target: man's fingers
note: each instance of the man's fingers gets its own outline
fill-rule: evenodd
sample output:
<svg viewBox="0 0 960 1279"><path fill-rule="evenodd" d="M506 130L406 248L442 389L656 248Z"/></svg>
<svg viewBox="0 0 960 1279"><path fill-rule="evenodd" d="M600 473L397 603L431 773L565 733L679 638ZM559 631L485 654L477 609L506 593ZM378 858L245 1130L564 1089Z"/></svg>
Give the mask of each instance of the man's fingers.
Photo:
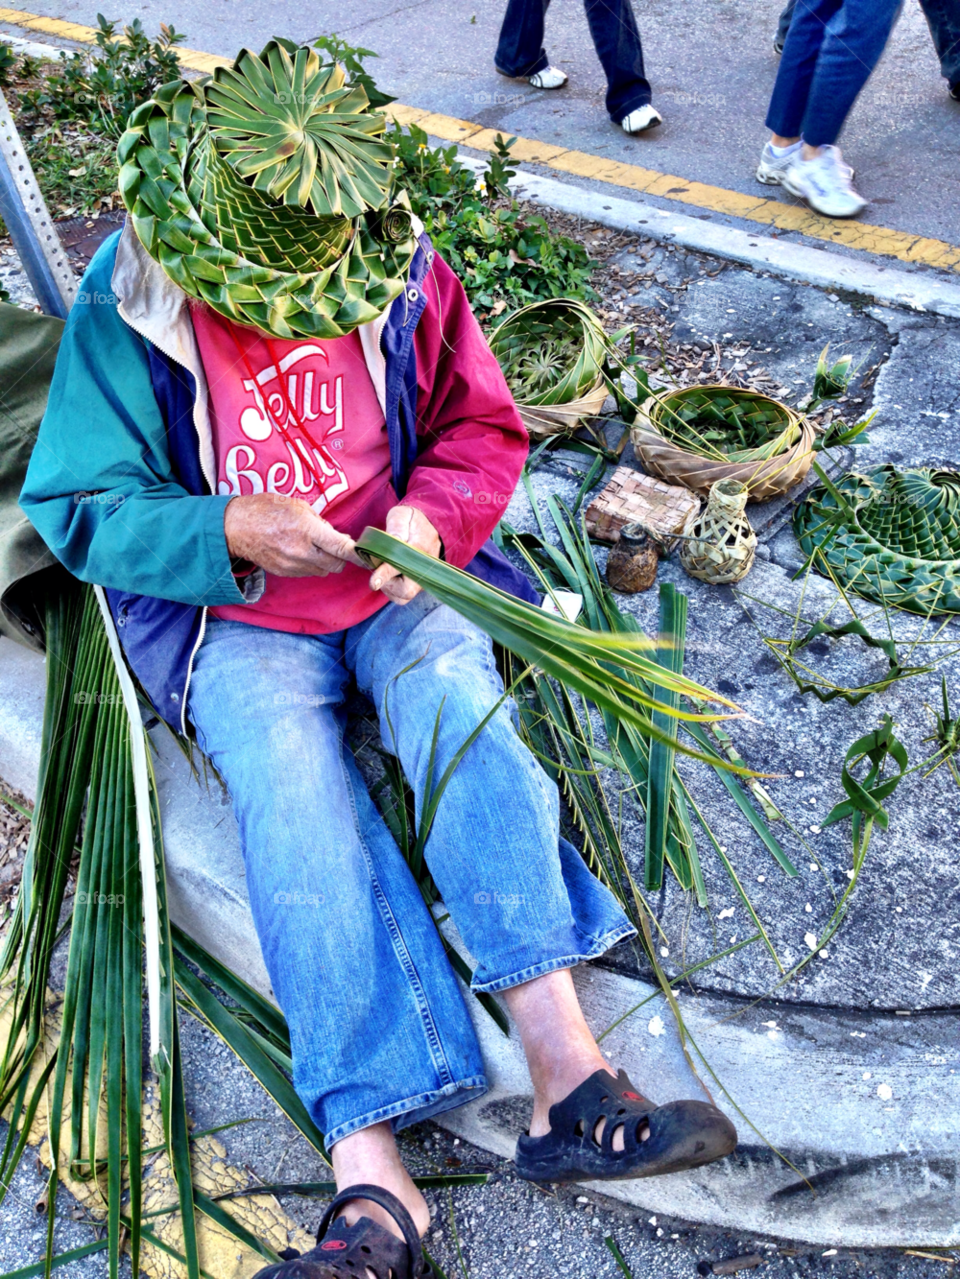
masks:
<svg viewBox="0 0 960 1279"><path fill-rule="evenodd" d="M388 564L384 563L374 572L370 580L370 585L371 589L377 591L383 589L385 584L401 576L400 571Z"/></svg>
<svg viewBox="0 0 960 1279"><path fill-rule="evenodd" d="M394 602L401 604L405 604L411 601L421 591L421 587L416 583L400 575L388 582L383 589L383 593Z"/></svg>

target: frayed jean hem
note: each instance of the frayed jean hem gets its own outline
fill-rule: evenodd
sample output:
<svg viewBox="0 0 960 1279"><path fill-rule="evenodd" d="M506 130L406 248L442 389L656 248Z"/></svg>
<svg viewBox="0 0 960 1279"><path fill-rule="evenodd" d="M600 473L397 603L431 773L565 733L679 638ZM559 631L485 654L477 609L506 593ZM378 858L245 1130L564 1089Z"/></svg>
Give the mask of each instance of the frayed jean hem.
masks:
<svg viewBox="0 0 960 1279"><path fill-rule="evenodd" d="M570 955L543 961L508 975L480 983L471 983L471 989L475 994L486 993L498 993L529 981L551 972L575 967L579 963L597 958L619 942L637 934L637 930L631 925L627 924L604 934L583 951Z"/></svg>
<svg viewBox="0 0 960 1279"><path fill-rule="evenodd" d="M487 1092L489 1086L484 1075L476 1075L460 1081L386 1105L336 1126L323 1136L328 1149L344 1138L365 1128L387 1120L391 1120L394 1131L479 1098ZM467 1096L461 1096L462 1092L472 1094ZM395 1122L401 1117L403 1122Z"/></svg>

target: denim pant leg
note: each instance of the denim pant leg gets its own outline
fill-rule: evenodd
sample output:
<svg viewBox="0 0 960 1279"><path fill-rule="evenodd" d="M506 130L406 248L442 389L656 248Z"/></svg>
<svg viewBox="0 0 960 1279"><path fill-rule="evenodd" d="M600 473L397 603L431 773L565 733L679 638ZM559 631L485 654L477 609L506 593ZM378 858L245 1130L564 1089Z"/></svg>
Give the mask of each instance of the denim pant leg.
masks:
<svg viewBox="0 0 960 1279"><path fill-rule="evenodd" d="M645 76L641 39L630 0L585 0L585 10L594 45L607 79L606 107L612 120L618 124L635 109L652 101L652 90Z"/></svg>
<svg viewBox="0 0 960 1279"><path fill-rule="evenodd" d="M767 126L780 136L802 136L812 147L835 143L849 112L882 53L903 0L798 0L786 41L768 113Z"/></svg>
<svg viewBox="0 0 960 1279"><path fill-rule="evenodd" d="M296 1090L330 1145L353 1131L388 1118L398 1127L481 1095L485 1089L482 1061L470 1018L433 922L408 867L376 811L343 741L342 694L349 677L342 660L343 635L312 637L285 633L236 622L211 619L197 657L190 690L190 712L200 744L227 782L240 829L251 907L266 967L290 1028Z"/></svg>
<svg viewBox="0 0 960 1279"><path fill-rule="evenodd" d="M797 0L788 0L779 18L776 38L781 46L784 44L790 27Z"/></svg>
<svg viewBox="0 0 960 1279"><path fill-rule="evenodd" d="M502 26L495 56L495 67L503 74L513 77L529 76L546 68L550 64L543 47L545 16L550 0L509 0Z"/></svg>
<svg viewBox="0 0 960 1279"><path fill-rule="evenodd" d="M476 964L473 989L495 992L598 955L635 931L611 892L593 876L575 849L560 839L558 791L515 732L513 703L504 702L457 764L439 802L425 848L426 859L449 912ZM346 660L379 712L383 745L397 754L416 795L419 821L431 781L434 789L456 754L504 692L487 635L423 592L408 606L391 605L347 633Z"/></svg>
<svg viewBox="0 0 960 1279"><path fill-rule="evenodd" d="M924 12L929 26L943 75L951 87L960 82L960 0L920 0Z"/></svg>

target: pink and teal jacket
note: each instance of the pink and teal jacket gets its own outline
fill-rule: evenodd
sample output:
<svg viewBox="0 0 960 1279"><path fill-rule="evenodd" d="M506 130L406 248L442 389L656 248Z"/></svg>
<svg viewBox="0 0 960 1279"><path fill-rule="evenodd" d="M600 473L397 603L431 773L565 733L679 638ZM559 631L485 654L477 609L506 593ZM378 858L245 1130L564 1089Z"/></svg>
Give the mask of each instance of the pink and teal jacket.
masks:
<svg viewBox="0 0 960 1279"><path fill-rule="evenodd" d="M213 491L214 459L207 387L186 296L144 251L130 225L104 243L89 266L64 331L47 407L20 499L23 509L55 555L75 577L105 586L126 657L157 711L173 727L186 733L190 672L210 606L253 602L263 589L263 574L235 577L224 534L224 509L230 498ZM531 584L488 539L519 478L528 450L527 436L496 360L490 352L458 281L422 234L404 290L384 315L359 330L366 361L386 422L397 498L410 494L440 533L447 561L533 603L540 599Z"/></svg>

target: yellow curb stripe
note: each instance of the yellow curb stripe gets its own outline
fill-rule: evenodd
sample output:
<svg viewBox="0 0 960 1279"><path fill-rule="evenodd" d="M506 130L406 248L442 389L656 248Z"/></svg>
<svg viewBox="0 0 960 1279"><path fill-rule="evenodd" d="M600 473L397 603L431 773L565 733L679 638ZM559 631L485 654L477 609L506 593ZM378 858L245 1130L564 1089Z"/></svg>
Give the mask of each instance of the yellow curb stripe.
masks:
<svg viewBox="0 0 960 1279"><path fill-rule="evenodd" d="M940 240L855 221L841 221L823 218L802 205L793 205L760 196L753 196L520 136L511 151L517 161L542 164L554 170L750 221L770 228L797 232L809 237L876 255L947 270L960 270L960 247ZM498 131L469 121L392 102L386 111L389 118L404 126L415 124L437 138L480 150L495 151ZM94 28L17 10L0 8L0 21L78 42L94 42L97 33ZM229 59L191 49L179 49L179 56L184 67L210 74L218 66L231 64Z"/></svg>

